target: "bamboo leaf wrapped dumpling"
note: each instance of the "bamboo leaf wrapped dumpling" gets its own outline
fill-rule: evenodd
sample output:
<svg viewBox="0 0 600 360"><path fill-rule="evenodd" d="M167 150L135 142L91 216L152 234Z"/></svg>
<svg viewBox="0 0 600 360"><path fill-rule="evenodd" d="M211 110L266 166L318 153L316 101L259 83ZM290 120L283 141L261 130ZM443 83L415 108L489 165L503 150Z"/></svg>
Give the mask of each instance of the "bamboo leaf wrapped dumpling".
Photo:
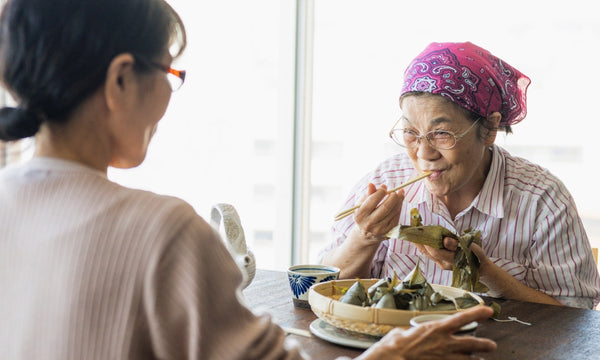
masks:
<svg viewBox="0 0 600 360"><path fill-rule="evenodd" d="M384 278L380 279L374 284L368 288L367 293L372 302L376 302L381 296L387 292L390 286L391 280L388 276L387 278Z"/></svg>
<svg viewBox="0 0 600 360"><path fill-rule="evenodd" d="M371 304L372 303L376 303L386 294L393 291L394 287L398 284L397 274L394 272L393 278L387 277L381 279L368 288L367 293Z"/></svg>
<svg viewBox="0 0 600 360"><path fill-rule="evenodd" d="M422 273L419 266L419 262L418 261L415 267L403 280L402 284L403 288L410 289L418 289L423 287L428 282Z"/></svg>
<svg viewBox="0 0 600 360"><path fill-rule="evenodd" d="M411 226L399 225L386 234L386 237L390 238L394 238L428 246L438 249L443 249L443 239L446 237L457 238L457 236L449 230L440 225Z"/></svg>
<svg viewBox="0 0 600 360"><path fill-rule="evenodd" d="M368 297L364 287L360 281L356 281L346 292L339 300L340 302L350 304L361 306L365 306L368 305Z"/></svg>
<svg viewBox="0 0 600 360"><path fill-rule="evenodd" d="M425 310L431 306L431 302L428 298L435 292L422 273L419 266L419 262L418 261L415 267L404 279L402 283L403 290L416 290L411 294L412 298L409 302L409 310Z"/></svg>
<svg viewBox="0 0 600 360"><path fill-rule="evenodd" d="M472 229L468 229L458 238L459 246L454 257L453 270L452 286L458 288L469 291L473 291L483 293L487 292L489 288L479 281L479 260L475 254L470 249L470 245L474 243L480 246L482 244L480 231L473 231Z"/></svg>
<svg viewBox="0 0 600 360"><path fill-rule="evenodd" d="M459 245L454 257L452 286L458 288L475 292L484 293L488 291L487 286L479 281L479 260L469 247L473 241L481 247L481 232L469 229L463 232L462 236L457 235L440 225L422 225L421 217L416 208L412 208L411 214L410 226L404 225L398 225L387 233L385 237L394 238L428 246L437 249L444 249L443 240L448 237L458 240Z"/></svg>
<svg viewBox="0 0 600 360"><path fill-rule="evenodd" d="M413 270L400 283L395 272L393 278L386 277L377 281L366 290L359 278L352 286L338 289L343 295L339 299L340 302L364 307L370 306L374 308L378 308L420 311L449 311L467 308L477 305L478 301L471 295L467 293L459 297L452 296L436 290L427 280L421 271L418 262Z"/></svg>
<svg viewBox="0 0 600 360"><path fill-rule="evenodd" d="M374 304L372 305L376 308L380 308L397 309L396 302L396 301L392 292L387 292Z"/></svg>

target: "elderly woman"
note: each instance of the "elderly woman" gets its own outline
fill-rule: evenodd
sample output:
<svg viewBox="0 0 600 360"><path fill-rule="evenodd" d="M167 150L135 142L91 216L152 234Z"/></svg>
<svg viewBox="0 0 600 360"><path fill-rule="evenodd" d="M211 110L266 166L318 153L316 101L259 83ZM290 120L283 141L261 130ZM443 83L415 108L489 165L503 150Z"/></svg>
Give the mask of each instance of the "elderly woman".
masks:
<svg viewBox="0 0 600 360"><path fill-rule="evenodd" d="M480 230L482 235L482 248L474 244L470 246L480 260L480 280L490 289L487 295L527 301L590 308L600 300L600 281L586 234L572 198L562 182L547 170L526 160L513 156L494 143L498 131L511 132L511 127L526 117L526 91L531 79L481 47L467 43L432 43L410 63L407 68L399 102L403 114L390 132L392 139L407 150L386 160L357 184L346 201L344 209L364 201L353 217L347 217L334 224L334 240L321 254L323 263L340 267L343 278L391 276L395 272L400 276L407 275L418 263L426 278L434 284L450 285L452 281L452 265L458 242L447 237L441 250L384 236L397 224L410 224L410 209L417 208L425 225L440 225L459 235L469 228ZM387 195L387 191L426 171L432 171L431 175L424 180Z"/></svg>

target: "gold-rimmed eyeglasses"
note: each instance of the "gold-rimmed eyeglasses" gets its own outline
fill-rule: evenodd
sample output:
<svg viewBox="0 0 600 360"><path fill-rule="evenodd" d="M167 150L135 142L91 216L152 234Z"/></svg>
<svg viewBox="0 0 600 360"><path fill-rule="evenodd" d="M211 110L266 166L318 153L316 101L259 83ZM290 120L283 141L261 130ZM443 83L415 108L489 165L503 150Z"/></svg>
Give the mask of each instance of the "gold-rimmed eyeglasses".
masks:
<svg viewBox="0 0 600 360"><path fill-rule="evenodd" d="M430 146L438 150L449 150L456 146L456 143L466 135L482 118L479 118L466 130L462 134L457 135L450 131L442 130L432 130L423 135L418 134L417 132L411 129L403 128L396 128L399 122L406 119L404 117L400 117L396 122L390 131L389 136L395 143L403 147L410 148L415 148L419 146L421 140L425 139Z"/></svg>
<svg viewBox="0 0 600 360"><path fill-rule="evenodd" d="M183 84L185 80L186 74L186 70L176 70L169 66L161 64L156 62L150 61L136 55L136 59L143 63L147 65L161 70L166 72L169 83L173 92L178 90Z"/></svg>

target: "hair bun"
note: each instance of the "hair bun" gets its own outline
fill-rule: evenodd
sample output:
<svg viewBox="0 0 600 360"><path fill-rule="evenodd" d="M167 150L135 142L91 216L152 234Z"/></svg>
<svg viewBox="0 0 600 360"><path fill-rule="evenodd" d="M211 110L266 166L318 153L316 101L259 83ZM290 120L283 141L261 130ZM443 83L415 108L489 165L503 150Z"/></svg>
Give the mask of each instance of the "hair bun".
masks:
<svg viewBox="0 0 600 360"><path fill-rule="evenodd" d="M43 120L40 114L25 108L4 107L0 109L0 140L9 141L17 140L33 136L37 133Z"/></svg>

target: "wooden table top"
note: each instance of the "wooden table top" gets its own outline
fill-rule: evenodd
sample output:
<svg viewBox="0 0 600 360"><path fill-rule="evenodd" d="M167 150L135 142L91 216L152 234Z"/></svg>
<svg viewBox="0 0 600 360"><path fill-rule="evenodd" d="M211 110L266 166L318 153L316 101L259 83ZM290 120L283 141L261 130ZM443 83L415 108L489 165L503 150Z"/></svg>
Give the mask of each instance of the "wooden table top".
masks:
<svg viewBox="0 0 600 360"><path fill-rule="evenodd" d="M489 338L497 342L498 348L494 353L478 354L485 359L507 360L512 359L535 360L567 359L571 360L582 359L580 360L600 359L600 311L589 310L500 299L493 299L502 306L502 313L500 318L505 319L509 316L513 316L525 322L531 323L531 327L515 322L497 322L490 319L480 324L476 331L476 336ZM310 323L317 318L311 310L294 307L286 272L281 271L257 270L256 276L250 286L243 291L248 306L253 309L263 309L271 313L275 321L282 326L308 330ZM334 344L313 336L309 338L295 335L291 335L301 344L303 350L314 359L333 359L338 356L346 356L355 357L361 354L364 350ZM488 305L492 299L485 298Z"/></svg>

